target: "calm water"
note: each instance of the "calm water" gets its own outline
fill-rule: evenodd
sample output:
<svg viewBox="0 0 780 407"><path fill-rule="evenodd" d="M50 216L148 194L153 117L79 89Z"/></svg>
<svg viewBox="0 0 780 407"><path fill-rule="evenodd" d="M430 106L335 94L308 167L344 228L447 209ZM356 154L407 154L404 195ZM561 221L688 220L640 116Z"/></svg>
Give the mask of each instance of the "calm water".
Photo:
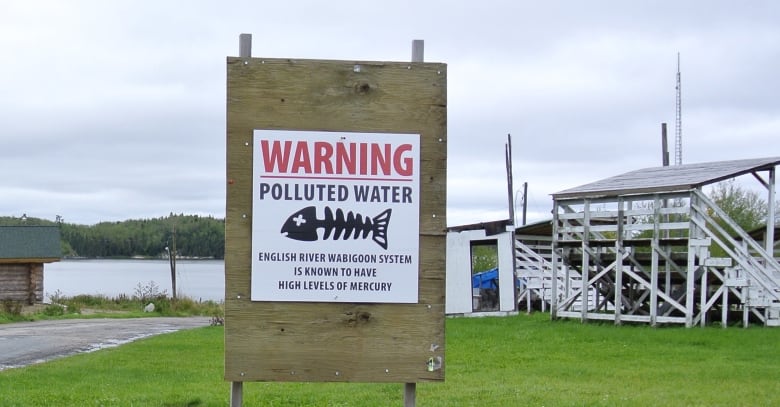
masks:
<svg viewBox="0 0 780 407"><path fill-rule="evenodd" d="M165 290L171 295L170 266L168 260L64 260L59 262L46 264L44 268L44 292L46 297L58 290L64 295L69 296L81 294L101 294L111 297L123 294L131 296L135 293L139 283L147 287L152 280L159 288L159 292ZM224 300L224 260L178 260L176 265L177 273L177 295L190 297L196 300L211 300L220 301Z"/></svg>

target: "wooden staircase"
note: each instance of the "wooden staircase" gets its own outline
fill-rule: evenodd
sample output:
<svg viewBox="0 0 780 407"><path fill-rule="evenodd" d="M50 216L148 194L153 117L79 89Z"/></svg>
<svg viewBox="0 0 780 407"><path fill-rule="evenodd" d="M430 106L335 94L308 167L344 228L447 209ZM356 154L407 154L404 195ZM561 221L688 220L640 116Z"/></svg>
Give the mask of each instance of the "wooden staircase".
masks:
<svg viewBox="0 0 780 407"><path fill-rule="evenodd" d="M780 264L773 256L733 222L722 210L703 193L697 192L697 203L692 204L693 214L691 220L705 236L713 241L727 253L728 257L721 259L713 258L705 259L705 266L712 265L711 270L718 276L722 275L723 298L727 302L729 297L737 298L743 311L743 325L747 326L749 317L752 314L767 326L780 326ZM736 238L731 236L716 222L711 213L722 219L736 231Z"/></svg>
<svg viewBox="0 0 780 407"><path fill-rule="evenodd" d="M520 291L518 295L518 306L520 309L525 301L525 309L531 311L533 301L539 301L541 311L545 312L552 305L553 293L553 284L557 284L557 292L559 296L559 301L564 298L565 293L570 293L565 297L575 297L570 308L574 310L582 310L582 296L574 296L582 287L582 279L581 274L574 270L564 271L559 271L557 280L553 282L552 255L549 246L529 246L516 239L515 244L516 268L516 277L520 284ZM589 288L587 306L589 310L594 310L598 304L598 296L595 289Z"/></svg>

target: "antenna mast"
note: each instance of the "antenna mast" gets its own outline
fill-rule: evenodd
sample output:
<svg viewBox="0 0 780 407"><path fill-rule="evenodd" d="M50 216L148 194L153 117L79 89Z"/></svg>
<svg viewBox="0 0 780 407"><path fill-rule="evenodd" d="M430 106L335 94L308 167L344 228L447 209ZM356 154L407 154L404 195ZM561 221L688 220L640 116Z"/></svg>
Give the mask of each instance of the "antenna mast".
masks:
<svg viewBox="0 0 780 407"><path fill-rule="evenodd" d="M678 51L677 60L676 89L676 111L675 134L675 165L682 165L682 135L681 112L681 84L680 61L680 54Z"/></svg>

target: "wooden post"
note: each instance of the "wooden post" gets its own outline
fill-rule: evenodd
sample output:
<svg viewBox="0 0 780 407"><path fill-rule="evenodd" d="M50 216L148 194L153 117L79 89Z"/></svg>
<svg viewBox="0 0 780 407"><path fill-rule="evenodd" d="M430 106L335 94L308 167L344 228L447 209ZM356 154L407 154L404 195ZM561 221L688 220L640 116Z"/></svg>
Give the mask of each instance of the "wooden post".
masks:
<svg viewBox="0 0 780 407"><path fill-rule="evenodd" d="M659 195L657 193L654 197L653 210L653 233L651 247L651 276L650 299L650 325L653 327L657 326L658 310L658 291L659 269L659 250L661 250L659 241L661 230L660 228L661 216L660 206L661 202Z"/></svg>
<svg viewBox="0 0 780 407"><path fill-rule="evenodd" d="M406 383L404 389L404 407L416 407L416 383Z"/></svg>
<svg viewBox="0 0 780 407"><path fill-rule="evenodd" d="M699 229L695 222L691 221L689 228L689 236L686 277L686 310L685 325L687 329L693 326L693 318L695 303L694 295L695 291L696 254L696 250L691 243L695 239L700 237ZM691 218L701 218L700 214L694 211L694 205L699 205L699 201L695 193L691 193L689 199L689 210Z"/></svg>
<svg viewBox="0 0 780 407"><path fill-rule="evenodd" d="M722 295L721 318L721 324L724 329L728 327L728 302L729 288L723 283L724 289Z"/></svg>
<svg viewBox="0 0 780 407"><path fill-rule="evenodd" d="M507 134L507 142L505 145L505 162L507 181L507 186L509 213L509 218L511 221L513 226L517 224L515 216L514 199L513 181L512 158L512 153L511 134Z"/></svg>
<svg viewBox="0 0 780 407"><path fill-rule="evenodd" d="M776 185L775 187L776 179L776 172L773 166L769 171L769 178L767 187L768 193L767 205L768 209L765 245L768 257L774 257L774 231L776 219L775 218L775 204Z"/></svg>
<svg viewBox="0 0 780 407"><path fill-rule="evenodd" d="M404 407L416 407L416 383L405 383L404 392ZM411 62L424 62L424 40L412 40L412 53Z"/></svg>
<svg viewBox="0 0 780 407"><path fill-rule="evenodd" d="M584 206L584 213L583 226L584 228L582 240L581 281L581 290L580 294L581 300L581 322L587 322L588 316L588 311L590 298L589 289L590 245L589 247L590 233L590 198L583 200Z"/></svg>
<svg viewBox="0 0 780 407"><path fill-rule="evenodd" d="M232 381L231 384L231 388L230 407L241 407L243 402L243 382ZM251 58L252 38L252 34L243 33L239 35L239 57L246 58Z"/></svg>
<svg viewBox="0 0 780 407"><path fill-rule="evenodd" d="M623 263L622 254L625 249L623 248L625 214L624 209L624 202L623 197L618 197L618 204L617 235L615 243L616 260L614 290L614 302L615 324L621 325L622 307L622 296L623 274Z"/></svg>
<svg viewBox="0 0 780 407"><path fill-rule="evenodd" d="M668 149L667 128L667 124L662 122L662 166L669 166L669 154Z"/></svg>
<svg viewBox="0 0 780 407"><path fill-rule="evenodd" d="M525 226L526 224L527 204L527 200L528 182L524 182L523 185L523 195L522 216L522 225Z"/></svg>
<svg viewBox="0 0 780 407"><path fill-rule="evenodd" d="M554 200L552 214L553 214L552 227L553 234L551 243L552 277L550 312L551 314L551 320L557 319L558 301L558 283L558 269L559 265L557 252L558 234L558 211L559 209L558 202ZM565 276L566 289L565 293L568 298L568 270ZM542 297L542 303L544 303L544 299Z"/></svg>
<svg viewBox="0 0 780 407"><path fill-rule="evenodd" d="M34 263L28 263L27 266L27 270L26 274L27 280L27 286L28 290L27 295L27 305L35 305L35 290L34 267Z"/></svg>

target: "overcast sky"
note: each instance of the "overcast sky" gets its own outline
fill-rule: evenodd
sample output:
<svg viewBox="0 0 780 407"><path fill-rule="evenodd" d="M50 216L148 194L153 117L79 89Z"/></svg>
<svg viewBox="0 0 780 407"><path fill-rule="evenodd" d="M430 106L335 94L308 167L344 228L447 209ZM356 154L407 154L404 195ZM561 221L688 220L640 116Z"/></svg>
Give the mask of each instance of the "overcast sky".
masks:
<svg viewBox="0 0 780 407"><path fill-rule="evenodd" d="M6 0L0 3L0 216L32 216L83 224L162 216L173 213L225 216L225 57L237 55L239 33L253 33L253 56L349 60L410 60L412 39L425 40L425 61L448 63L448 222L449 226L508 218L504 163L504 146L508 132L513 138L515 188L528 181L529 222L550 217L551 193L635 169L661 165L660 123L667 121L673 160L677 53L681 53L683 149L683 163L780 156L780 1L751 1L409 1L66 1Z"/></svg>

